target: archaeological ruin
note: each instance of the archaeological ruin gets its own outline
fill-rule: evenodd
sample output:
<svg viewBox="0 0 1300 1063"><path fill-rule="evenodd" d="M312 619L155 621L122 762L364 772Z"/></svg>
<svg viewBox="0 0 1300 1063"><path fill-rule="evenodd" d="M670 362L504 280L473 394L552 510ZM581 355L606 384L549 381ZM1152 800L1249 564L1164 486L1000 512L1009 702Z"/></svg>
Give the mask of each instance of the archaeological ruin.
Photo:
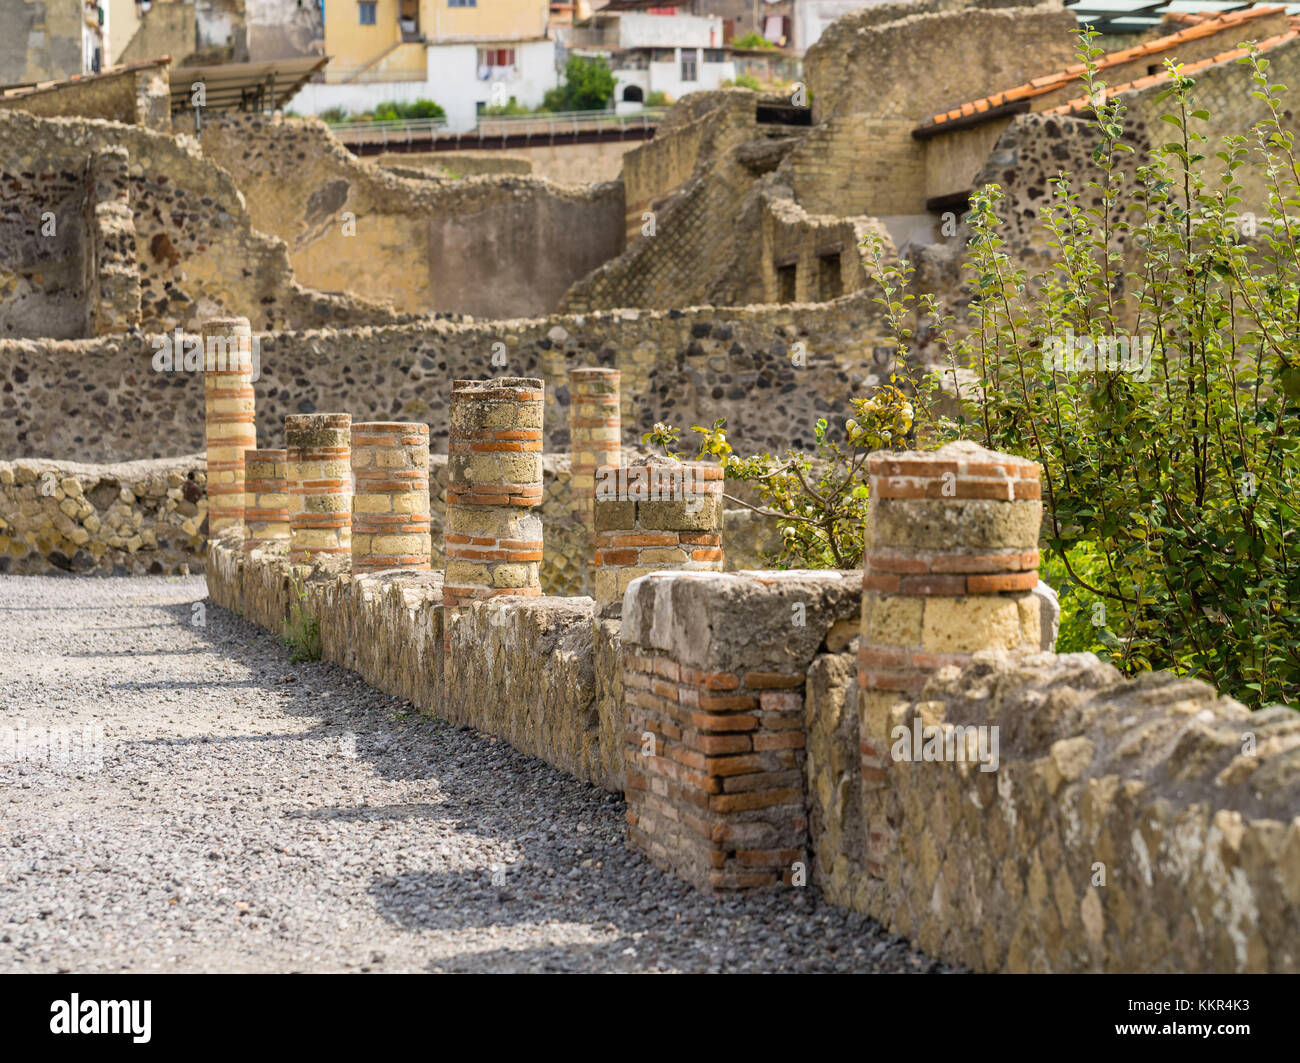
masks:
<svg viewBox="0 0 1300 1063"><path fill-rule="evenodd" d="M1082 89L1076 14L1056 0L904 0L848 10L807 50L794 96L736 86L682 96L644 140L506 151L355 155L321 119L276 112L188 107L185 68L155 56L0 92L0 596L20 577L204 577L207 602L281 638L289 622L314 632L316 654L426 716L494 738L623 803L625 847L710 897L814 890L827 905L860 913L937 961L981 972L1300 972L1300 718L1290 703L1249 707L1204 678L1056 650L1075 609L1048 558L1065 536L1047 510L1062 487L1028 427L1013 454L977 431L941 446L914 427L858 459L864 511L852 565L791 566L789 524L760 482L697 447L722 422L729 454L826 457L820 448L890 385L951 416L979 366L953 366L939 329L916 329L901 346L883 264L909 263L908 290L952 315L958 335L978 335L981 306L965 256L979 190L999 186L1005 269L1047 269L1063 255L1044 218L1060 173L1105 183L1092 122L1113 101L1125 105L1118 172L1133 176L1181 131L1162 121L1173 77L1193 78L1208 143L1268 119L1248 59L1266 57L1271 82L1300 85L1300 16L1271 5L1159 18L1143 33L1097 42L1097 92ZM1246 205L1286 202L1288 194L1244 172L1235 196ZM1092 190L1080 196L1099 224L1122 209ZM940 384L925 395L910 385L938 369ZM664 425L682 430L670 455ZM1292 108L1278 131L1300 131Z"/></svg>

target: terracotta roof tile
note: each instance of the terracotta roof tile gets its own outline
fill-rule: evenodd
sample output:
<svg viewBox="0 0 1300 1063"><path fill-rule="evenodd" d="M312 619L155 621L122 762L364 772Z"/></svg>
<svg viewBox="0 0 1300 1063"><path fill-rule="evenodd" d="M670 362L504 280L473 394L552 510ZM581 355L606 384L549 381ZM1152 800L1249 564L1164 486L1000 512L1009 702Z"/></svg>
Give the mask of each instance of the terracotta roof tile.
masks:
<svg viewBox="0 0 1300 1063"><path fill-rule="evenodd" d="M1283 7L1256 7L1237 11L1224 12L1211 17L1199 17L1187 28L1144 44L1107 54L1098 61L1098 69L1103 70L1167 51L1187 42L1218 34L1235 25L1283 12ZM1086 69L1083 64L1076 64L1054 73L1034 78L1026 83L932 116L922 127L937 124L987 110L1011 102L1040 95L1067 84L1083 73ZM1196 64L1195 69L1244 54L1237 49ZM1072 109L1071 103L1051 110L1056 114ZM1300 16L1290 16L1290 24L1300 28ZM1118 89L1107 89L1107 96L1113 95ZM1138 82L1130 82L1123 90L1133 87ZM1157 81L1166 75L1155 75ZM1283 38L1273 38L1274 43Z"/></svg>
<svg viewBox="0 0 1300 1063"><path fill-rule="evenodd" d="M1238 59L1249 54L1249 48L1236 48L1182 67L1183 74L1191 74L1217 64ZM1168 75L1163 72L1107 89L1104 96L1109 99L1118 94L1150 86L1166 80ZM1094 103L1088 96L1081 96L1059 106L1045 110L1041 113L1066 114L1091 107ZM1264 52L1284 42L1300 38L1300 25L1285 33L1263 40L1256 44L1257 51Z"/></svg>

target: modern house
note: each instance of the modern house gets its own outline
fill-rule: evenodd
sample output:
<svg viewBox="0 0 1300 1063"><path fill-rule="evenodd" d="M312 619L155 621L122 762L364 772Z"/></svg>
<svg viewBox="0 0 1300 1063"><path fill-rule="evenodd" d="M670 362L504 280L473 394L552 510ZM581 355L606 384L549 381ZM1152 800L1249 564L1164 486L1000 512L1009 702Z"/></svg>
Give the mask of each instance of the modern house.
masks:
<svg viewBox="0 0 1300 1063"><path fill-rule="evenodd" d="M736 76L735 64L724 42L724 21L718 16L700 16L687 13L684 5L661 5L648 0L615 0L572 30L571 49L577 55L605 55L615 76L617 105L620 110L639 109L653 93L664 92L672 101L692 91L715 89Z"/></svg>
<svg viewBox="0 0 1300 1063"><path fill-rule="evenodd" d="M546 91L558 85L555 42L547 37L550 0L324 0L325 53L332 57L324 81L305 85L293 103L296 111L313 115L339 106L352 113L366 112L382 102L432 99L445 109L451 130L473 129L478 114L487 107L514 98L523 106L539 105Z"/></svg>
<svg viewBox="0 0 1300 1063"><path fill-rule="evenodd" d="M5 31L0 42L0 86L64 79L76 75L95 73L108 64L104 53L106 12L104 8L92 0L0 0L0 26Z"/></svg>

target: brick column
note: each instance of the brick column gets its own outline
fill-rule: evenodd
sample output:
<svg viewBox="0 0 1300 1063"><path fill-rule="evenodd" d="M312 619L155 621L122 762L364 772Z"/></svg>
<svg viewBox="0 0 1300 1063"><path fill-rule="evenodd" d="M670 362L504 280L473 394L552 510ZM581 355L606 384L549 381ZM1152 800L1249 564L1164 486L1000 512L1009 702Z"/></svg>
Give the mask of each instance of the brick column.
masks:
<svg viewBox="0 0 1300 1063"><path fill-rule="evenodd" d="M354 481L351 551L353 573L391 569L429 570L431 553L429 469L429 429L426 424L370 422L351 425L351 465Z"/></svg>
<svg viewBox="0 0 1300 1063"><path fill-rule="evenodd" d="M252 383L251 328L247 318L212 318L202 323L206 435L208 516L209 537L226 528L242 526L244 519L244 451L256 447L254 391Z"/></svg>
<svg viewBox="0 0 1300 1063"><path fill-rule="evenodd" d="M245 468L245 519L248 535L244 543L246 551L264 548L278 542L287 542L290 537L290 496L288 492L286 469L286 451L282 449L249 449L244 452Z"/></svg>
<svg viewBox="0 0 1300 1063"><path fill-rule="evenodd" d="M933 670L949 665L965 666L975 651L990 649L1039 651L1041 603L1033 591L1038 581L1038 542L1042 513L1038 465L1032 461L994 452L962 441L933 452L876 452L869 457L870 503L866 527L861 630L858 654L859 717L864 820L867 832L867 870L884 878L894 841L888 815L888 780L894 747L890 712L896 705L915 701Z"/></svg>
<svg viewBox="0 0 1300 1063"><path fill-rule="evenodd" d="M351 506L350 434L351 415L343 412L285 416L286 470L290 493L293 497L289 557L291 562L306 562L310 556L350 554Z"/></svg>
<svg viewBox="0 0 1300 1063"><path fill-rule="evenodd" d="M539 567L543 548L542 520L537 510L543 498L542 469L543 380L532 378L498 378L484 381L454 380L451 394L445 547L446 557L444 605L451 609L498 595L541 595Z"/></svg>
<svg viewBox="0 0 1300 1063"><path fill-rule="evenodd" d="M620 374L618 370L604 368L584 367L570 370L568 376L570 387L570 437L572 510L589 531L593 530L592 505L595 478L598 468L619 466L621 453Z"/></svg>
<svg viewBox="0 0 1300 1063"><path fill-rule="evenodd" d="M651 457L647 464L601 469L596 478L592 548L595 596L600 616L620 616L624 592L631 580L651 572L668 570L723 571L724 555L721 543L723 469L703 463L679 463Z"/></svg>

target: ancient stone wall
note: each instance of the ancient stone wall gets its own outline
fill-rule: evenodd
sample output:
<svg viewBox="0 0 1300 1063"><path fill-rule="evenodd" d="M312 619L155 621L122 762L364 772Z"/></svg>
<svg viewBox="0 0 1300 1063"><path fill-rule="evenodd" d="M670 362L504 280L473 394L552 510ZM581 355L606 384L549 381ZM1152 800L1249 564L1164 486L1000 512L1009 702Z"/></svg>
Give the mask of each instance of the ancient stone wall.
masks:
<svg viewBox="0 0 1300 1063"><path fill-rule="evenodd" d="M182 457L101 465L33 459L0 462L0 573L42 574L54 571L111 575L174 574L203 571L207 511L205 462L202 454Z"/></svg>
<svg viewBox="0 0 1300 1063"><path fill-rule="evenodd" d="M162 131L170 130L170 93L167 61L154 52L145 61L107 69L99 74L83 75L77 79L0 93L0 109L16 109L41 117L97 118L130 124L138 124Z"/></svg>
<svg viewBox="0 0 1300 1063"><path fill-rule="evenodd" d="M340 560L322 562L297 582L280 550L246 551L236 538L211 543L207 571L212 600L276 631L297 602L319 621L325 656L426 711L498 736L590 783L627 791L629 843L667 869L708 890L818 887L831 902L869 913L937 958L992 971L1297 971L1300 960L1300 717L1284 706L1253 714L1200 682L1158 674L1127 681L1092 656L977 650L967 662L912 662L932 672L919 694L904 691L884 709L892 743L884 789L861 766L862 713L853 665L862 599L857 572L655 573L629 585L622 620L598 621L587 598L502 598L468 605L445 643L439 573L352 576ZM1002 526L967 495L970 528ZM872 841L871 822L889 823L893 838L884 853ZM943 519L925 525L940 538L928 566L949 551ZM1002 506L1015 507L1013 475Z"/></svg>
<svg viewBox="0 0 1300 1063"><path fill-rule="evenodd" d="M140 126L70 118L43 119L15 110L0 110L0 175L8 200L0 231L0 335L68 338L87 335L96 293L86 287L88 248L86 202L118 199L119 186L108 193L92 172L91 160L100 153L126 151L127 167L123 175L134 228L134 260L140 291L140 319L130 323L150 332L196 326L199 319L222 311L249 317L255 329L335 325L408 320L385 306L350 295L332 295L306 289L294 280L284 244L253 229L242 194L225 171L201 157L192 141L158 133Z"/></svg>
<svg viewBox="0 0 1300 1063"><path fill-rule="evenodd" d="M577 187L561 186L536 177L505 175L434 181L403 178L348 152L320 121L230 113L205 119L202 131L203 154L231 173L248 201L253 226L285 241L296 276L303 283L320 289L349 291L366 298L391 300L398 309L410 312L452 312L494 317L542 314L554 310L568 285L622 250L622 193L616 184Z"/></svg>
<svg viewBox="0 0 1300 1063"><path fill-rule="evenodd" d="M502 371L546 379L545 450L558 453L568 450L568 369L600 364L621 370L623 439L635 442L660 419L684 428L726 417L732 443L745 452L809 446L816 416L848 416L848 399L880 379L871 353L883 340L878 308L864 291L828 304L606 313L506 322L431 322L382 328L265 333L257 337L259 374L254 384L262 434L258 446L281 447L283 418L289 414L335 409L351 411L358 420L421 420L431 425L431 450L446 453L446 403L452 377L475 378ZM159 338L127 335L87 341L0 340L0 455L78 459L90 451L111 461L192 453L202 447L201 385L195 373L154 370ZM790 360L795 343L803 343L803 367Z"/></svg>

